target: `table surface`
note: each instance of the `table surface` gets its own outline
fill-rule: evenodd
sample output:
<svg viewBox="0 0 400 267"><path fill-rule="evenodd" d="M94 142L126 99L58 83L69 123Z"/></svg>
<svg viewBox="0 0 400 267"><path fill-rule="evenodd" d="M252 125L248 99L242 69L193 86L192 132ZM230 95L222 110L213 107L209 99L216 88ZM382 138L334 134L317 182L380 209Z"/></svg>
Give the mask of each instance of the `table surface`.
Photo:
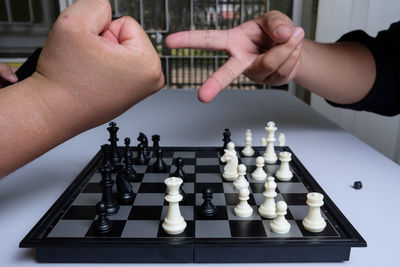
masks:
<svg viewBox="0 0 400 267"><path fill-rule="evenodd" d="M348 219L368 243L368 248L353 248L347 266L394 266L400 263L398 255L400 235L398 204L398 190L400 186L400 166L323 117L296 98L284 91L272 90L245 91L237 90L225 90L212 103L204 104L197 101L196 90L163 90L133 107L115 120L120 128L119 135L121 141L126 135L135 140L139 132L143 132L147 135L161 134L160 146L221 146L223 128L231 128L232 141L243 146L245 129L251 129L253 134L253 145L259 145L260 139L265 136L264 127L267 121L275 120L279 132L285 133L287 144ZM18 244L98 151L101 144L107 142L108 136L105 124L77 136L55 148L29 164L0 180L0 218L1 240L0 259L3 266L34 266L36 263L33 249L20 249ZM359 190L352 189L352 183L357 180L363 181L363 188ZM315 266L336 265L342 267L343 263L316 263ZM87 264L68 264L62 266L87 266ZM305 263L295 265L310 265ZM294 264L279 264L282 266Z"/></svg>

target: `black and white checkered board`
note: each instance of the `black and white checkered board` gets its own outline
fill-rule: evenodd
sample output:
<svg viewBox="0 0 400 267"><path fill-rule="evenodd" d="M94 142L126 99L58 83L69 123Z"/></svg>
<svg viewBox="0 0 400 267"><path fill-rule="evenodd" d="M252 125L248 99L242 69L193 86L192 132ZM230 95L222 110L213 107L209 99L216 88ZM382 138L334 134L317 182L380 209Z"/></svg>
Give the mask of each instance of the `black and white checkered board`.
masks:
<svg viewBox="0 0 400 267"><path fill-rule="evenodd" d="M351 246L366 246L366 243L336 207L294 155L290 166L295 177L289 182L281 182L277 180L277 194L276 201L283 200L288 204L288 213L286 217L291 225L290 232L283 235L270 232L270 220L262 218L257 210L264 200L264 181L253 180L250 174L255 170L255 158L264 152L264 148L256 148L256 154L252 157L239 156L239 161L247 166L247 176L251 191L249 203L254 209L253 216L246 218L237 217L233 213L233 209L238 202L238 193L231 182L224 181L221 175L224 166L219 160L220 155L219 148L196 148L164 148L164 160L170 167L169 173L155 173L150 165L155 162L154 153L150 152L152 157L148 165L134 165L134 169L139 173L139 177L132 185L136 194L132 203L121 205L117 214L109 217L113 224L113 230L106 234L97 234L92 227L96 216L95 205L102 197L101 176L97 169L102 160L99 153L94 159L21 243L21 247L36 247L38 261L77 262L229 262L300 261L339 261L348 260ZM171 236L165 233L161 226L169 205L164 199L166 192L165 179L171 176L175 169L172 163L179 157L183 158L185 163L184 170L187 175L183 188L187 194L185 201L180 203L180 210L187 223L187 227L183 233L177 236ZM306 231L301 222L307 213L309 207L305 204L307 192L323 192L325 204L322 208L322 213L327 223L325 230L317 234ZM214 191L213 202L217 207L217 214L211 218L202 216L198 210L203 201L201 190L205 187L212 187ZM278 164L265 166L267 173L273 175L279 166ZM290 151L289 147L275 147L278 153L283 150Z"/></svg>

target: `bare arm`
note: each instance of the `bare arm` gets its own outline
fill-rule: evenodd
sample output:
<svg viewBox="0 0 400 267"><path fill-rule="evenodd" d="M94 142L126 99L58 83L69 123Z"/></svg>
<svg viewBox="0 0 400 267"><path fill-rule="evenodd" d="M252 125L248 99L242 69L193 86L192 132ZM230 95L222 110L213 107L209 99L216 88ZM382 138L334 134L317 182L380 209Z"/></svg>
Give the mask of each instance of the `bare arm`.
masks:
<svg viewBox="0 0 400 267"><path fill-rule="evenodd" d="M64 141L86 130L111 120L138 102L161 88L164 81L159 58L147 36L138 23L126 16L111 22L111 9L108 0L80 0L63 12L58 19L50 33L40 56L36 71L33 75L23 81L0 90L0 177L4 176Z"/></svg>
<svg viewBox="0 0 400 267"><path fill-rule="evenodd" d="M213 74L203 85L199 90L199 99L208 103L225 87L242 73L257 83L266 84L277 86L284 84L293 79L307 89L327 99L340 104L354 103L362 99L371 89L376 77L375 63L372 55L368 49L361 44L348 42L333 44L323 44L303 39L304 33L301 28L294 26L292 21L285 15L277 11L271 11L256 19L245 23L233 29L221 31L191 31L172 34L165 41L170 48L179 48L186 47L191 48L228 51L231 56L228 62ZM277 31L282 28L286 30Z"/></svg>
<svg viewBox="0 0 400 267"><path fill-rule="evenodd" d="M353 42L346 42L330 44L323 44L308 40L304 40L302 53L301 66L296 76L295 81L312 92L338 104L349 104L357 102L363 99L371 89L374 83L376 75L376 71L375 62L372 54L366 47L361 44Z"/></svg>

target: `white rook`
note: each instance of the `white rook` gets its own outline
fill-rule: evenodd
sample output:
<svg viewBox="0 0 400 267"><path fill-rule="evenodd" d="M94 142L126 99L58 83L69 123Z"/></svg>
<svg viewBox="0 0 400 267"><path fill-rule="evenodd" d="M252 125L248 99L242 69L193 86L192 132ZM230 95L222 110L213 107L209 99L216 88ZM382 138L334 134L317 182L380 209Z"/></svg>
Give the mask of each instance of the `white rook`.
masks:
<svg viewBox="0 0 400 267"><path fill-rule="evenodd" d="M179 207L179 203L183 198L179 193L179 188L184 181L180 178L175 177L171 177L164 180L165 183L168 189L168 193L165 197L165 199L169 204L167 215L162 225L165 232L171 235L177 235L183 232L187 225L184 219L181 215Z"/></svg>
<svg viewBox="0 0 400 267"><path fill-rule="evenodd" d="M320 207L324 204L323 199L324 196L319 193L313 192L307 194L307 200L306 202L309 207L309 210L307 216L303 219L302 223L305 229L308 231L316 233L321 232L325 229L326 225L326 223L321 214L321 212Z"/></svg>
<svg viewBox="0 0 400 267"><path fill-rule="evenodd" d="M267 123L267 127L265 127L265 129L267 133L267 138L266 140L267 144L265 154L264 152L263 157L266 163L271 164L276 163L277 159L277 157L274 148L274 144L276 140L275 135L276 130L277 132L277 127L275 127L275 123L271 121Z"/></svg>
<svg viewBox="0 0 400 267"><path fill-rule="evenodd" d="M292 179L293 175L294 174L290 171L289 164L290 160L291 162L291 153L286 151L279 153L279 159L281 162L280 168L278 170L275 174L276 178L281 181L289 181Z"/></svg>

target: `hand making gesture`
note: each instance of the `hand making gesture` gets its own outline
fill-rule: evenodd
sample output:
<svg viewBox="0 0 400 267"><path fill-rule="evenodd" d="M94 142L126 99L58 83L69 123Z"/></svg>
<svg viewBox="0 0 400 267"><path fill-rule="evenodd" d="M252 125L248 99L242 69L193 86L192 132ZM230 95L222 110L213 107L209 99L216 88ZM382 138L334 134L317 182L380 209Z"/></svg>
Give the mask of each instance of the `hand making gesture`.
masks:
<svg viewBox="0 0 400 267"><path fill-rule="evenodd" d="M199 99L203 102L209 102L222 90L243 73L252 80L257 83L276 85L281 85L286 83L295 77L300 65L301 59L301 44L304 37L304 32L302 28L296 27L290 19L285 15L277 11L271 11L256 19L247 22L235 28L224 30L201 30L180 32L170 35L166 40L166 45L170 48L188 48L225 51L230 54L229 60L219 69L209 77L199 90Z"/></svg>

